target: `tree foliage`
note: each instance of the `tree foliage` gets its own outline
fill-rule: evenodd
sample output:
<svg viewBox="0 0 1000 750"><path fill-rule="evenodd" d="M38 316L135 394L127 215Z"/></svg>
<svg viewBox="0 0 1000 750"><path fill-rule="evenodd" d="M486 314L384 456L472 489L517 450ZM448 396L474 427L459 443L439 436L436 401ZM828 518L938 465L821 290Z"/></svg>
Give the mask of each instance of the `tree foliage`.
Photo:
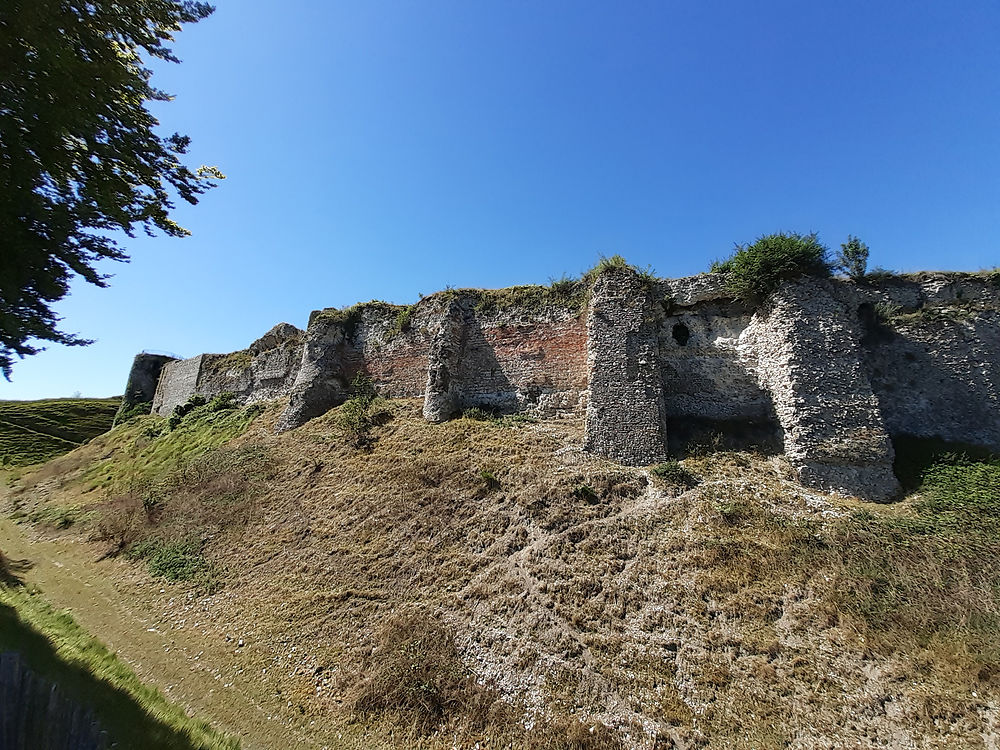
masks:
<svg viewBox="0 0 1000 750"><path fill-rule="evenodd" d="M827 257L828 249L820 243L816 234L779 233L761 237L754 244L747 246L738 245L733 255L725 261L714 263L711 271L725 274L726 288L734 297L755 303L761 301L777 289L783 282L803 275L828 276L831 270Z"/></svg>
<svg viewBox="0 0 1000 750"><path fill-rule="evenodd" d="M849 235L847 242L842 244L837 256L835 265L837 269L845 273L851 278L856 280L862 278L866 275L869 252L868 246L856 237Z"/></svg>
<svg viewBox="0 0 1000 750"><path fill-rule="evenodd" d="M214 10L208 3L173 0L4 0L0 5L0 253L0 369L9 379L13 358L37 353L36 340L78 345L91 342L58 330L59 319L50 306L65 296L76 274L98 286L106 286L106 278L95 266L101 259L127 260L127 255L112 235L121 231L131 238L139 227L152 236L157 229L170 237L189 234L169 217L175 195L192 204L223 175L213 166L192 170L181 162L191 140L179 134L162 137L153 131L160 124L147 108L148 102L169 100L171 96L153 86L145 59L179 62L168 46L183 23L198 22Z"/></svg>

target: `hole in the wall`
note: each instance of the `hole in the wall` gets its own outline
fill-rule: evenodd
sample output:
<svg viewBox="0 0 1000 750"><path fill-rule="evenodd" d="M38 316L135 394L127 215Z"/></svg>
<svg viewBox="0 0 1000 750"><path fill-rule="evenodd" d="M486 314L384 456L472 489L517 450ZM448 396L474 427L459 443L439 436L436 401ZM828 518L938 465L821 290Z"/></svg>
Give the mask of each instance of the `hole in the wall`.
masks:
<svg viewBox="0 0 1000 750"><path fill-rule="evenodd" d="M690 332L687 326L682 323L676 323L672 329L672 338L681 346L685 346L688 342L690 338Z"/></svg>

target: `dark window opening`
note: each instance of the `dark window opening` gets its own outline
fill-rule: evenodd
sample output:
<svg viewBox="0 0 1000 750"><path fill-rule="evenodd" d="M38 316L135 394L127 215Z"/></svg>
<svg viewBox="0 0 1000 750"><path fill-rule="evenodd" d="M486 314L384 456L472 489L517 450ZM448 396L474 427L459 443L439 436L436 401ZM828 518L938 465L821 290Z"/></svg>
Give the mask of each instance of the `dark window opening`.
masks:
<svg viewBox="0 0 1000 750"><path fill-rule="evenodd" d="M690 338L690 332L687 326L682 323L676 323L672 329L672 338L681 346L685 346Z"/></svg>

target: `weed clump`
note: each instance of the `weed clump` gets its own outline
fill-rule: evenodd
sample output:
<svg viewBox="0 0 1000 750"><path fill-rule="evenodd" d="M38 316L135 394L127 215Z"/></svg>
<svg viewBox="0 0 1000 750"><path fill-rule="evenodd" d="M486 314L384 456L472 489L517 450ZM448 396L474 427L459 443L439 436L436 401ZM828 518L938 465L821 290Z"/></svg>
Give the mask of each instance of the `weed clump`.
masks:
<svg viewBox="0 0 1000 750"><path fill-rule="evenodd" d="M339 409L336 416L336 424L341 428L355 447L361 448L370 446L373 441L371 433L374 427L385 423L391 415L387 399L378 395L370 378L358 375L352 383L352 391L356 394L345 402Z"/></svg>
<svg viewBox="0 0 1000 750"><path fill-rule="evenodd" d="M207 399L203 395L195 394L190 397L184 404L177 404L168 420L168 427L171 431L177 428L188 414L198 407L203 406L207 403Z"/></svg>
<svg viewBox="0 0 1000 750"><path fill-rule="evenodd" d="M668 484L685 487L693 486L696 482L695 477L676 460L671 460L658 464L652 468L651 472L654 476Z"/></svg>
<svg viewBox="0 0 1000 750"><path fill-rule="evenodd" d="M452 632L435 618L421 611L410 611L395 615L378 630L372 647L348 696L347 708L355 718L362 720L387 718L425 737L437 733L444 724L457 737L464 735L478 739L485 735L492 737L499 747L518 747L530 750L621 750L621 740L601 722L583 723L575 718L565 717L547 720L537 716L530 729L525 727L515 707L502 701L496 690L478 683L462 662Z"/></svg>
<svg viewBox="0 0 1000 750"><path fill-rule="evenodd" d="M816 234L803 235L792 233L780 233L761 237L754 244L747 246L737 245L735 253L725 261L713 263L711 269L713 273L724 274L726 290L736 298L755 304L762 301L777 289L783 282L806 275L822 277L830 276L831 266L827 258L828 249L819 242Z"/></svg>
<svg viewBox="0 0 1000 750"><path fill-rule="evenodd" d="M150 574L174 582L185 582L194 580L207 572L209 566L202 553L201 545L192 540L165 542L155 539L150 539L133 545L126 554L130 559L146 561Z"/></svg>

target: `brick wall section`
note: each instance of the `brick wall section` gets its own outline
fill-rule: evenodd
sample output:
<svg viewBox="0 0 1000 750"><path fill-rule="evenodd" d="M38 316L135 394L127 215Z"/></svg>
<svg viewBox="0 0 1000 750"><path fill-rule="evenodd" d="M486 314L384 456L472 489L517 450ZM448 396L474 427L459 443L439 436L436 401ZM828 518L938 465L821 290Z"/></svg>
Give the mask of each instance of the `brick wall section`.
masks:
<svg viewBox="0 0 1000 750"><path fill-rule="evenodd" d="M664 403L657 340L658 327L649 293L632 271L614 269L602 273L594 283L588 315L588 352L589 401L586 418L586 449L594 453L630 465L650 464L662 460L666 452Z"/></svg>
<svg viewBox="0 0 1000 750"><path fill-rule="evenodd" d="M803 485L882 501L894 498L900 487L892 472L893 448L861 358L860 333L855 317L832 293L832 282L814 279L802 279L785 285L758 309L740 338L740 353L749 369L755 373L762 387L770 393L784 433L784 451Z"/></svg>
<svg viewBox="0 0 1000 750"><path fill-rule="evenodd" d="M458 381L458 396L461 407L486 406L506 411L530 411L542 416L581 412L581 395L587 390L586 349L587 334L584 316L577 311L552 307L536 311L529 317L508 312L486 315L472 311L466 325Z"/></svg>

